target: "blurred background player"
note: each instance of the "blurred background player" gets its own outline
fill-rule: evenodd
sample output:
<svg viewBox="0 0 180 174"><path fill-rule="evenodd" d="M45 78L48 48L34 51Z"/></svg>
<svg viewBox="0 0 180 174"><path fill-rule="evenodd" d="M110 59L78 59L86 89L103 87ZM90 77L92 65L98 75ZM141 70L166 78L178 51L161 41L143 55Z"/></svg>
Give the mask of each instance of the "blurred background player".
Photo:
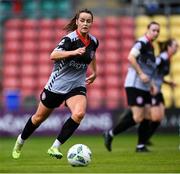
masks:
<svg viewBox="0 0 180 174"><path fill-rule="evenodd" d="M176 40L174 39L170 39L168 40L163 42L159 42L160 52L159 56L157 56L156 60L157 68L155 72L155 74L153 78L156 85L158 89L158 93L154 96L152 96L151 115L151 120L144 119L143 121L138 128L138 143L140 146L140 142L149 143L148 139L149 140L159 126L161 122L165 115L164 96L163 98L162 88L162 84L164 83L169 85L173 88L177 85L173 82L164 80L164 77L169 74L170 70L171 57L177 52L178 48L178 44Z"/></svg>
<svg viewBox="0 0 180 174"><path fill-rule="evenodd" d="M154 54L154 49L151 43L156 40L159 34L160 30L160 26L157 22L153 21L147 27L147 31L145 35L137 40L130 52L128 58L131 66L129 67L128 72L126 77L125 86L127 97L128 104L132 111L133 115L127 113L127 115L121 119L117 126L113 129L109 130L104 133L104 144L108 151L112 151L111 147L113 136L118 134L137 124L138 123L142 122L145 117L149 116L149 112L151 101L151 94L156 94L157 90L152 80L153 74L156 67L155 55ZM144 151L148 151L145 145L141 146L137 146L136 151L139 152Z"/></svg>
<svg viewBox="0 0 180 174"><path fill-rule="evenodd" d="M61 41L51 54L50 57L54 62L54 67L51 75L40 97L40 102L37 110L33 116L29 119L24 128L22 132L18 137L12 152L12 157L16 159L20 157L22 147L26 139L39 127L42 122L46 120L53 110L64 102L71 112L71 118L67 119L62 128L57 138L47 153L51 156L55 157L59 159L63 156L59 149L60 145L64 143L73 133L78 127L85 114L86 110L87 103L86 92L86 84L91 84L95 80L96 76L96 64L95 53L98 46L98 40L93 36L89 32L93 22L93 16L92 12L86 9L83 9L76 14L65 28L65 29L69 34L63 37ZM86 73L88 66L90 63L91 73L86 79Z"/></svg>

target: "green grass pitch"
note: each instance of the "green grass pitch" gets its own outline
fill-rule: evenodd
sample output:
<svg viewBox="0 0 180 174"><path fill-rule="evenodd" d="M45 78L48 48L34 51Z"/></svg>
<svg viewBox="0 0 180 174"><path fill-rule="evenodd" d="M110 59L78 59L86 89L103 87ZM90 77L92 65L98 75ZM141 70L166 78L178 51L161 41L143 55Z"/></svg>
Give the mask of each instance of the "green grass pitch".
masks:
<svg viewBox="0 0 180 174"><path fill-rule="evenodd" d="M156 134L152 140L155 145L148 148L152 151L149 153L136 153L135 149L137 138L137 136L132 134L123 134L119 136L116 136L113 142L113 151L111 152L106 151L103 140L102 136L79 136L75 135L62 146L61 150L64 156L61 160L57 160L52 158L48 156L46 152L47 150L54 140L55 137L39 137L31 136L26 143L23 148L23 152L20 159L16 160L12 159L11 155L11 151L15 142L15 138L4 138L0 137L0 173L180 173L180 151L178 148L180 140L180 136L173 134ZM92 151L92 161L89 166L85 167L71 167L67 162L66 155L68 150L72 145L79 143L88 145Z"/></svg>

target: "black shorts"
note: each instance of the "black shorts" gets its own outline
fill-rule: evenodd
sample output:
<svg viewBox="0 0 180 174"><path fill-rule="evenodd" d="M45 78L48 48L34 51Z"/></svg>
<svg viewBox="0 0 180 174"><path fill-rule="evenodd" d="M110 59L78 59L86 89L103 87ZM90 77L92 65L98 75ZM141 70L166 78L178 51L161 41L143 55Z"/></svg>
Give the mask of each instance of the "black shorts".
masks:
<svg viewBox="0 0 180 174"><path fill-rule="evenodd" d="M151 104L151 97L150 92L135 88L131 87L127 87L125 88L127 97L128 105L131 106L136 106L143 107L147 104Z"/></svg>
<svg viewBox="0 0 180 174"><path fill-rule="evenodd" d="M43 90L40 96L40 99L43 104L48 108L54 108L58 107L65 101L69 98L76 95L82 95L86 96L86 88L84 87L78 87L71 90L71 91L65 94L60 94L54 93L46 89Z"/></svg>
<svg viewBox="0 0 180 174"><path fill-rule="evenodd" d="M152 96L151 101L151 105L153 106L157 106L161 103L165 104L164 103L164 98L162 93L160 92L161 93L156 94L158 95Z"/></svg>

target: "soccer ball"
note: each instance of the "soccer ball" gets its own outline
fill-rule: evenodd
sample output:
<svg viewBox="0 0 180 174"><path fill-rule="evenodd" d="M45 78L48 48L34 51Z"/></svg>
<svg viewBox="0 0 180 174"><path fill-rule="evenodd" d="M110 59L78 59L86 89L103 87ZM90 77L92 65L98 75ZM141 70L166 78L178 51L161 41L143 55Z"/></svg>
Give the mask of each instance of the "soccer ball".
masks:
<svg viewBox="0 0 180 174"><path fill-rule="evenodd" d="M74 145L68 150L67 155L67 159L69 164L75 167L76 166L87 166L91 161L92 152L91 151L86 145L82 144L76 144Z"/></svg>

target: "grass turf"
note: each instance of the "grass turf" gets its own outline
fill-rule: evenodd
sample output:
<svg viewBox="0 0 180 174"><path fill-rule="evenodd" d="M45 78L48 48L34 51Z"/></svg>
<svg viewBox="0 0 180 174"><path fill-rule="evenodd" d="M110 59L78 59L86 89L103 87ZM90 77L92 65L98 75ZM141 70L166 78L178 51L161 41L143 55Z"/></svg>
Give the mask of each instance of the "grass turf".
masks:
<svg viewBox="0 0 180 174"><path fill-rule="evenodd" d="M162 134L157 134L153 137L153 141L154 145L149 148L152 151L149 153L136 153L135 150L137 136L130 134L124 134L116 137L113 141L113 151L109 152L105 149L103 140L102 136L75 136L75 135L62 146L61 150L64 155L64 157L60 160L53 159L47 155L46 151L52 143L54 141L54 137L36 137L32 136L26 143L23 148L23 151L20 159L16 160L12 159L11 155L11 151L13 147L15 142L15 138L0 138L0 173L176 173L180 173L180 152L178 148L179 144L179 139L178 135ZM92 151L92 161L90 165L86 167L71 167L67 162L66 155L67 151L72 145L79 143L88 145Z"/></svg>

